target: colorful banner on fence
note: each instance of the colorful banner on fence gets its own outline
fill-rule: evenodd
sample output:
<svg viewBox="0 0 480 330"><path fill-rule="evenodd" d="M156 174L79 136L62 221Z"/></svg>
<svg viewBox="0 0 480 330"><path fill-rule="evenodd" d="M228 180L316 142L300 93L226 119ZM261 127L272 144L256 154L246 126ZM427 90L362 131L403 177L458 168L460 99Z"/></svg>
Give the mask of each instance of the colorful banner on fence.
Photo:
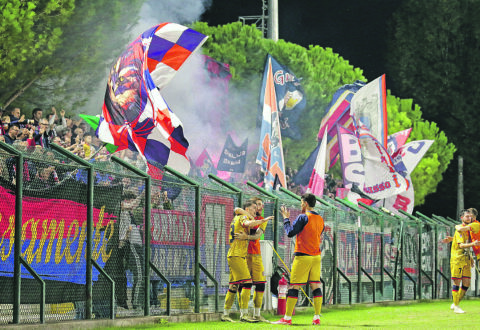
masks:
<svg viewBox="0 0 480 330"><path fill-rule="evenodd" d="M362 188L365 180L365 173L362 158L361 150L358 138L353 132L341 126L337 125L337 131L340 150L340 156L343 178L343 183L345 188L350 189L355 185L360 188Z"/></svg>
<svg viewBox="0 0 480 330"><path fill-rule="evenodd" d="M23 199L22 228L22 256L39 275L48 274L48 280L85 284L85 275L86 263L85 256L87 223L86 219L87 209L86 205L63 199L51 199L28 197ZM0 246L0 276L13 277L14 255L13 250L14 242L15 196L4 188L0 186L0 233L1 237ZM110 214L105 213L105 207L93 209L94 229L92 258L103 267L111 255L111 250L107 248L108 241L113 237L116 223L116 217ZM21 278L32 278L29 273L24 273ZM94 282L98 273L94 272Z"/></svg>
<svg viewBox="0 0 480 330"><path fill-rule="evenodd" d="M222 171L226 171L239 173L243 173L245 170L247 152L248 142L248 138L243 142L241 146L236 146L232 139L230 135L228 135L217 165L217 170Z"/></svg>
<svg viewBox="0 0 480 330"><path fill-rule="evenodd" d="M306 105L306 100L304 92L299 80L292 72L289 68L281 64L274 58L268 54L266 62L267 63L271 62L273 75L273 79L277 103L277 108L279 112L279 121L282 135L294 139L301 139L301 132L297 125L297 122L302 112ZM263 114L263 105L260 103L259 110L259 114ZM264 89L261 90L261 101L264 97ZM264 82L265 80L265 72L264 74Z"/></svg>
<svg viewBox="0 0 480 330"><path fill-rule="evenodd" d="M363 128L368 130L372 136L380 142L383 147L387 146L388 127L387 118L386 95L385 75L383 75L369 83L356 92L351 101L351 115L355 121L358 128Z"/></svg>

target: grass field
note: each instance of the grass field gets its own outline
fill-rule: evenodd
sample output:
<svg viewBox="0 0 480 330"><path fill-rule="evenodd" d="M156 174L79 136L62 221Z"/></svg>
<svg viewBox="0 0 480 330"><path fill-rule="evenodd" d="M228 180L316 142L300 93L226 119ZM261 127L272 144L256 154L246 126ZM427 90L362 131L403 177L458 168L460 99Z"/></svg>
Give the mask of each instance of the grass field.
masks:
<svg viewBox="0 0 480 330"><path fill-rule="evenodd" d="M471 299L461 302L460 307L467 313L463 314L456 314L450 310L451 301L413 302L409 304L385 306L381 305L345 307L332 307L323 309L321 321L323 328L334 329L420 329L480 329L480 299ZM164 322L157 325L141 326L134 329L232 329L261 329L284 328L289 326L262 323L251 324L239 323L212 322L198 323L170 323ZM314 328L311 324L313 313L313 308L298 311L292 318L292 325L295 329ZM280 316L264 314L265 318L275 322ZM134 328L121 328L125 330Z"/></svg>

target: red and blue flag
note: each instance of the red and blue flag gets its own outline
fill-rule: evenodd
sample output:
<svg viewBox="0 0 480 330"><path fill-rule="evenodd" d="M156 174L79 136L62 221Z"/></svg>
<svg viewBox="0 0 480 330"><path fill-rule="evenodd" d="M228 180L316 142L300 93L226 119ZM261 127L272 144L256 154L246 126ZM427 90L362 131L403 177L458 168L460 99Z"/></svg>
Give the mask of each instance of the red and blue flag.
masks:
<svg viewBox="0 0 480 330"><path fill-rule="evenodd" d="M128 46L112 67L108 81L102 113L96 135L103 141L118 146L118 150L129 148L140 153L151 164L168 165L185 174L190 170L190 163L186 155L189 144L184 135L181 121L170 109L160 93L161 89L166 86L187 59L203 44L207 37L202 34L184 26L173 23L163 23L153 27L146 31Z"/></svg>

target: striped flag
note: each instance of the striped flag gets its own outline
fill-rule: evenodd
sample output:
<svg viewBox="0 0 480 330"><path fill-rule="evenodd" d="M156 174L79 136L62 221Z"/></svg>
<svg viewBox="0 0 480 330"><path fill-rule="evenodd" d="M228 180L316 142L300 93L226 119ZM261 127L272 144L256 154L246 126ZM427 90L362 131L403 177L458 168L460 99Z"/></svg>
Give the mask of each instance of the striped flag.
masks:
<svg viewBox="0 0 480 330"><path fill-rule="evenodd" d="M361 81L356 81L355 83L342 86L335 92L332 99L325 112L320 125L318 136L319 141L323 136L328 126L327 135L327 162L330 168L335 165L336 161L338 160L339 150L336 125L353 130L354 128L354 124L350 114L350 104L353 97L357 91L365 85L365 83Z"/></svg>
<svg viewBox="0 0 480 330"><path fill-rule="evenodd" d="M256 162L261 165L261 169L265 174L265 189L272 190L275 181L275 177L278 176L278 180L282 187L286 187L286 179L282 143L280 130L279 115L273 78L271 58L269 57L266 63L264 73L262 86L263 96L260 100L263 109L262 116L262 122L259 147Z"/></svg>
<svg viewBox="0 0 480 330"><path fill-rule="evenodd" d="M186 152L189 145L184 135L181 121L170 109L160 93L161 89L166 86L183 64L206 40L206 36L182 25L171 23L163 23L150 28L130 44L111 69L108 81L102 113L97 131L97 135L102 141L116 145L119 150L128 148L138 152L151 164L168 165L185 174L189 171L190 165Z"/></svg>
<svg viewBox="0 0 480 330"><path fill-rule="evenodd" d="M326 166L327 144L327 136L328 128L324 130L324 135L322 139L316 160L310 179L307 191L312 193L317 196L323 196L323 194L325 183L325 170Z"/></svg>

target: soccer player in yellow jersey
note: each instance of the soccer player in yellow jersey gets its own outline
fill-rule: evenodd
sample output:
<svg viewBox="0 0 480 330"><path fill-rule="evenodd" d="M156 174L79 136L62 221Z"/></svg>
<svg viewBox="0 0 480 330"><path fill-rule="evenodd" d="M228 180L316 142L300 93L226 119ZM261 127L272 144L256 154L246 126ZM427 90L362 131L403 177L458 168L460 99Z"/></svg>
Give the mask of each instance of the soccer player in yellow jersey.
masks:
<svg viewBox="0 0 480 330"><path fill-rule="evenodd" d="M240 301L239 300L240 310L240 321L247 322L259 322L257 320L248 316L248 303L251 293L252 281L246 260L248 245L248 240L236 238L236 234L243 233L247 233L251 228L262 224L270 220L271 217L259 220L249 220L249 217L245 215L238 215L233 218L229 237L230 241L230 247L227 256L227 260L230 270L229 289L225 297L224 313L222 317L222 321L234 321L228 316L232 306L239 286L242 286ZM251 200L244 203L243 208L252 218L255 216L256 206Z"/></svg>
<svg viewBox="0 0 480 330"><path fill-rule="evenodd" d="M456 313L466 313L459 307L459 303L464 296L470 285L471 273L471 258L469 252L469 248L475 246L480 246L480 241L470 242L469 230L476 232L480 231L480 225L475 223L471 223L472 219L472 213L468 210L462 210L460 214L462 225L456 226L456 230L453 239L451 249L451 258L450 262L451 268L451 277L453 282L452 289L453 304L452 304L451 309Z"/></svg>
<svg viewBox="0 0 480 330"><path fill-rule="evenodd" d="M258 321L267 322L267 321L260 313L263 301L263 296L265 289L266 279L264 273L264 267L261 254L260 238L264 233L268 223L267 221L262 224L251 228L249 234L243 232L235 235L237 239L249 239L248 247L247 262L249 272L250 272L255 290L253 297L254 309L253 317ZM262 213L264 205L262 199L258 197L254 197L249 199L256 204L256 213L255 220L259 220L263 219ZM235 209L236 214L241 214L245 211L241 209Z"/></svg>
<svg viewBox="0 0 480 330"><path fill-rule="evenodd" d="M311 287L314 298L314 315L312 325L320 325L320 315L323 296L321 288L321 252L320 250L321 238L324 228L324 219L313 210L316 203L316 197L310 193L302 194L301 201L302 214L299 215L292 224L289 219L290 213L284 206L280 209L284 219L284 228L288 237L296 236L294 259L292 266L289 289L287 294L286 311L284 316L278 321L272 324L277 324L292 325L291 317L298 298L298 294L299 288L309 282Z"/></svg>

